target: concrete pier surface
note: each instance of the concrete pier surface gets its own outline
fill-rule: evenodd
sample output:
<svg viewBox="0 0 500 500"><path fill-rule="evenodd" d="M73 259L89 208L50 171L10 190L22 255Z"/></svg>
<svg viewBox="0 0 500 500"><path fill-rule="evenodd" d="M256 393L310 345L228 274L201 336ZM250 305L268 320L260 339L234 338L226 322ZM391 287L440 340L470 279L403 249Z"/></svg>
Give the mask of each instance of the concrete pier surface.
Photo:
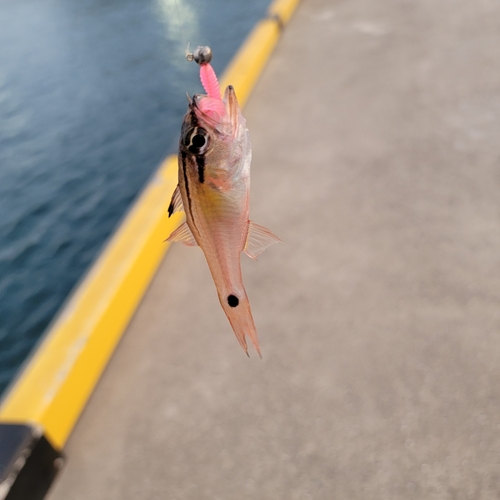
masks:
<svg viewBox="0 0 500 500"><path fill-rule="evenodd" d="M304 0L293 18L244 112L253 138L252 219L273 229L286 243L269 248L255 263L242 256L244 278L260 337L263 358L244 356L220 307L202 251L175 244L164 261L66 447L68 462L49 496L50 500L220 500L441 499L496 499L500 497L500 6L496 0Z"/></svg>

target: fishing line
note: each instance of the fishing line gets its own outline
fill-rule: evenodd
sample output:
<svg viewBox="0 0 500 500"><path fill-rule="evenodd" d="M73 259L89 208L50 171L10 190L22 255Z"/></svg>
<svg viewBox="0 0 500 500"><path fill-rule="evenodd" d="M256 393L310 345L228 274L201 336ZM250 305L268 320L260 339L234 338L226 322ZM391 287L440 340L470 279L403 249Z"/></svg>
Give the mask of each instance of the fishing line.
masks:
<svg viewBox="0 0 500 500"><path fill-rule="evenodd" d="M174 0L175 8L180 30L183 46L185 46L187 51L189 47L190 42L186 40L185 31L185 23L182 18L178 0Z"/></svg>
<svg viewBox="0 0 500 500"><path fill-rule="evenodd" d="M184 55L186 60L190 62L196 59L195 55L190 51L190 45L191 41L187 40L186 33L186 23L182 18L181 11L178 0L174 0L175 7L177 19L179 24L181 37L182 39L182 43L185 48Z"/></svg>
<svg viewBox="0 0 500 500"><path fill-rule="evenodd" d="M220 99L220 92L218 80L213 69L209 64L212 59L212 51L210 47L206 46L198 46L192 53L190 50L190 43L188 40L185 51L185 58L188 62L195 61L200 67L200 79L203 86L209 97ZM186 43L185 31L184 30L185 24L181 18L181 12L178 0L174 0L175 7L182 37L184 43Z"/></svg>
<svg viewBox="0 0 500 500"><path fill-rule="evenodd" d="M185 52L185 59L190 62L194 61L200 66L206 63L210 63L212 56L212 52L210 47L206 46L198 46L192 53L190 50L190 41L188 41L185 32L186 24L182 18L181 11L178 0L173 0L174 2L176 13L183 45L186 47Z"/></svg>

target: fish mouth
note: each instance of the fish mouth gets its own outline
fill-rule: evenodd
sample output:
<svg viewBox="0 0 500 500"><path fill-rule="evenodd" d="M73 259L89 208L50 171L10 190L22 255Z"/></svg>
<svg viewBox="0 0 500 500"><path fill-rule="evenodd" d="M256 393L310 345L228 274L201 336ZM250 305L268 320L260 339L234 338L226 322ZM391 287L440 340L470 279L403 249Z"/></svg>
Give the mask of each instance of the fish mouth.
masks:
<svg viewBox="0 0 500 500"><path fill-rule="evenodd" d="M224 100L227 114L230 122L234 129L236 129L238 125L239 119L240 110L239 105L234 88L231 84L225 89Z"/></svg>
<svg viewBox="0 0 500 500"><path fill-rule="evenodd" d="M218 126L227 122L227 114L226 107L223 101L220 99L213 98L203 94L195 94L190 105L192 111L200 121L206 122L211 126L216 128Z"/></svg>
<svg viewBox="0 0 500 500"><path fill-rule="evenodd" d="M237 129L239 121L240 110L234 87L230 85L226 88L223 99L218 99L210 97L204 94L195 94L189 104L190 109L194 114L197 120L204 122L215 128L224 128L228 132L227 128L228 126L233 130Z"/></svg>

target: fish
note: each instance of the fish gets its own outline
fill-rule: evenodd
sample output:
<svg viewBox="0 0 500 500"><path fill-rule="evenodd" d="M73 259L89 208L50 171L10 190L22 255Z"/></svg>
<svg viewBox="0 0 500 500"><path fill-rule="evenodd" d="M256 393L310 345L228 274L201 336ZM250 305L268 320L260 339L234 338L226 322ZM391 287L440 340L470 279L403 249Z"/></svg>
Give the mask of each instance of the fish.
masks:
<svg viewBox="0 0 500 500"><path fill-rule="evenodd" d="M258 355L262 357L257 334L247 294L243 283L240 260L241 252L255 260L268 246L281 241L273 232L249 219L250 169L252 150L249 133L233 87L229 85L221 98L217 77L211 65L205 62L200 65L200 78L207 94L188 95L188 109L182 123L178 156L178 184L173 194L168 210L169 216L178 211L185 211L185 220L166 240L170 242L181 242L189 246L199 246L204 254L215 285L220 303L241 346L248 356L246 337L250 339Z"/></svg>

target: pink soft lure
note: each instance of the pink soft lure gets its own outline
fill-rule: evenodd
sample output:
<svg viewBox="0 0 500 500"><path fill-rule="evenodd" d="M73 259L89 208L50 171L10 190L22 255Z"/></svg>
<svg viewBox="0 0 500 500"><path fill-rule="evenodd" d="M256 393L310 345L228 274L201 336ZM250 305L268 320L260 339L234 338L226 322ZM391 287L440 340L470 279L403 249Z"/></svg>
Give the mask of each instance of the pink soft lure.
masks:
<svg viewBox="0 0 500 500"><path fill-rule="evenodd" d="M200 79L203 86L206 92L209 97L221 100L220 93L220 89L217 77L212 67L209 63L202 63L200 66Z"/></svg>
<svg viewBox="0 0 500 500"><path fill-rule="evenodd" d="M226 114L226 108L221 98L218 80L214 70L209 63L202 63L200 66L200 79L203 86L208 97L202 99L199 103L201 111L214 120L218 122L222 121Z"/></svg>

